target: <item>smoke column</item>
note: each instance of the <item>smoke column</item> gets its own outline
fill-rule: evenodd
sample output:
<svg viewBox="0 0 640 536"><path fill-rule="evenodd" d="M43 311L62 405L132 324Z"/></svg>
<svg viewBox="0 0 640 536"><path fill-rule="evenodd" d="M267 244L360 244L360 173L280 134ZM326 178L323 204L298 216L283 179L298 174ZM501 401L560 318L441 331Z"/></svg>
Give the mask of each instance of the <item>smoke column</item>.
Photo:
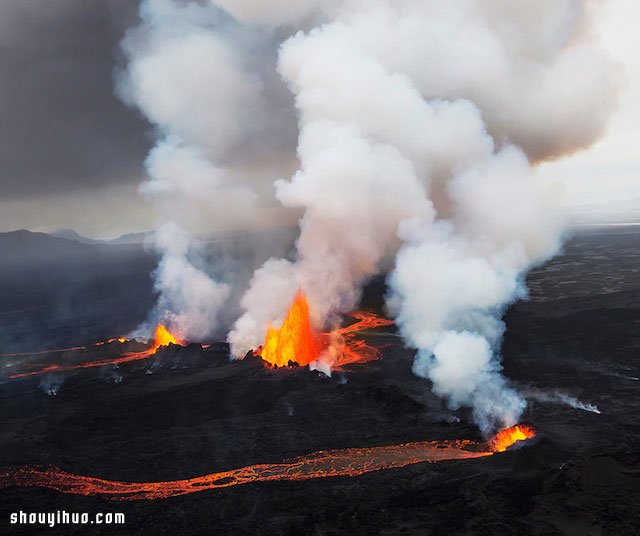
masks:
<svg viewBox="0 0 640 536"><path fill-rule="evenodd" d="M162 224L157 244L164 257L156 276L163 308L189 332L180 336L198 335L214 319L229 290L193 264L184 220L200 202L209 203L220 196L229 217L268 193L230 180L224 166L231 154L246 154L247 138L281 139L281 125L265 115L264 66L272 66L286 86L271 85L278 102L290 101L298 114L297 171L288 179L275 180L275 198L284 208L302 214L295 258L272 258L257 270L241 302L243 312L227 336L236 358L262 343L267 324L279 325L297 288L302 287L308 296L314 323L325 328L358 303L361 285L395 257L395 269L389 279L388 305L408 346L417 350L413 372L428 379L453 410L466 405L483 431L516 423L526 403L501 375L500 342L505 328L500 316L513 301L527 296L523 281L528 270L555 254L561 246L563 221L552 209L553 199L535 180L534 164L588 147L602 135L616 103L618 69L599 48L590 26L599 6L596 0L523 0L517 3L498 0L306 0L298 2L243 0L209 0L196 3L148 0L142 5L143 26L128 38L127 96L156 124L163 137L149 159L150 180L142 190L156 201Z"/></svg>
<svg viewBox="0 0 640 536"><path fill-rule="evenodd" d="M250 35L212 4L174 0L143 0L140 9L140 26L129 31L122 46L129 63L118 79L118 93L124 101L140 110L154 127L158 140L147 159L148 180L140 186L140 192L154 204L158 218L152 244L161 256L154 278L159 299L147 325L143 325L137 333L147 336L156 321L167 322L174 333L185 340L198 340L216 333L220 328L220 312L231 294L230 281L218 272L221 261L209 262L200 235L209 236L212 231L250 225L255 212L256 184L238 177L234 154L240 146L246 149L263 126L275 123L265 110L274 109L277 103L265 104L264 92L270 88L249 62L251 48L258 46L265 37Z"/></svg>
<svg viewBox="0 0 640 536"><path fill-rule="evenodd" d="M526 404L500 373L499 346L505 327L500 318L508 304L527 295L522 281L528 270L553 255L560 249L563 225L533 177L532 166L539 160L556 158L588 146L601 136L616 102L617 69L597 47L589 25L597 3L577 0L506 2L483 0L458 2L369 0L317 3L323 23L289 38L280 48L279 71L293 93L300 124L298 151L300 170L288 181L276 182L277 198L286 206L303 208L297 261L272 260L257 272L242 305L247 309L228 337L238 357L262 340L267 322L278 322L296 286L302 286L309 295L316 323L322 324L356 304L361 284L380 269L380 262L402 242L390 281L389 306L408 345L418 350L413 372L431 380L435 392L446 399L452 409L468 405L482 431L515 424ZM273 25L272 12L262 18L254 2L234 3L234 16Z"/></svg>

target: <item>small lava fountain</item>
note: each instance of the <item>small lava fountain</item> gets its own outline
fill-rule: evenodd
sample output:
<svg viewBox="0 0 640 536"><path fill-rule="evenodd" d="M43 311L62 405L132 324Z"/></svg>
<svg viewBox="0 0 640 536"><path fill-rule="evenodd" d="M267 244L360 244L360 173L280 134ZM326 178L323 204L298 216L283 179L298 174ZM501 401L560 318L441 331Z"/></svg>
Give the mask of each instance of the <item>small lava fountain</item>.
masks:
<svg viewBox="0 0 640 536"><path fill-rule="evenodd" d="M535 429L531 426L523 424L519 424L503 430L495 435L489 443L491 449L495 452L503 452L508 448L520 441L524 441L533 437L536 435Z"/></svg>
<svg viewBox="0 0 640 536"><path fill-rule="evenodd" d="M316 360L320 354L321 343L319 334L315 332L311 324L308 302L303 292L298 291L280 329L268 326L264 344L260 352L260 358L274 366L281 367L294 363L304 366L308 365Z"/></svg>
<svg viewBox="0 0 640 536"><path fill-rule="evenodd" d="M154 342L151 348L147 352L151 355L155 354L160 348L168 346L171 344L179 345L183 345L184 343L176 338L163 324L158 324L155 330L154 335Z"/></svg>

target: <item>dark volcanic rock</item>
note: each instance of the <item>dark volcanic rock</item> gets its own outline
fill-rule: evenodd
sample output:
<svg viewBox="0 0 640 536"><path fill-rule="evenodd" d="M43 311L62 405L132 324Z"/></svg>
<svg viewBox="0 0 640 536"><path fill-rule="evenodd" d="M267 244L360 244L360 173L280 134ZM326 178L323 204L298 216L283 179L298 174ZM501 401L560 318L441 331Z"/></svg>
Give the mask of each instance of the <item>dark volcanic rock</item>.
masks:
<svg viewBox="0 0 640 536"><path fill-rule="evenodd" d="M525 419L538 427L539 435L524 447L486 458L417 465L360 476L245 485L157 501L115 503L101 498L64 495L44 489L0 489L0 521L11 534L99 534L208 535L212 534L419 535L499 535L634 536L640 533L640 368L637 358L640 280L637 271L639 233L601 234L576 236L563 255L531 274L531 298L509 310L503 351L506 375L524 392L546 393L547 397L532 398ZM452 413L430 392L428 383L411 374L412 356L390 327L367 336L370 343L383 347L383 359L334 374L332 378L301 368L273 370L251 355L241 362L231 362L227 345L169 347L150 359L115 368L92 369L61 375L56 396L48 396L41 377L0 384L2 465L51 464L79 474L133 481L182 479L259 463L271 463L319 450L452 438L481 439L465 411ZM63 510L78 512L125 512L126 527L72 527L49 528L8 526L10 512ZM383 278L370 284L363 299L370 306L382 305ZM572 400L596 405L600 414L567 405Z"/></svg>

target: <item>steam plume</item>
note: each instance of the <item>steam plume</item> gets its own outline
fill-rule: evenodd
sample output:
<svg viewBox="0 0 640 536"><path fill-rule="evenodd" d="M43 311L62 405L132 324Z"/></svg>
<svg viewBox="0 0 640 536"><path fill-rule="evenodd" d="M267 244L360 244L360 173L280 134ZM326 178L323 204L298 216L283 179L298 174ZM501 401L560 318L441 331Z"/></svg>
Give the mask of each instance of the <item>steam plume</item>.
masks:
<svg viewBox="0 0 640 536"><path fill-rule="evenodd" d="M596 405L583 402L572 396L557 390L553 391L550 391L533 388L528 388L521 393L528 399L546 403L565 404L573 408L597 414L601 414L601 412Z"/></svg>
<svg viewBox="0 0 640 536"><path fill-rule="evenodd" d="M616 102L617 70L592 37L591 21L598 4L593 0L522 1L474 0L447 2L432 0L306 0L298 2L243 0L175 3L170 0L145 0L142 28L128 39L127 95L158 127L164 138L149 159L150 182L143 189L156 200L167 237L158 241L164 256L157 279L165 309L195 336L213 320L228 291L191 260L191 249L170 239L188 228L186 215L175 217L175 202L188 214L199 200L223 198L226 216L269 196L254 183L238 184L224 168L260 138L286 140L281 123L268 116L269 103L293 101L300 125L296 152L300 169L288 180L275 181L275 198L285 207L302 214L295 258L272 258L257 270L241 304L244 310L227 337L237 358L263 342L267 324L279 324L298 286L306 291L316 326L326 325L357 304L362 284L396 256L387 302L407 343L418 352L413 371L432 381L434 390L454 408L468 405L482 430L515 424L526 403L501 375L500 342L505 328L500 315L511 302L527 295L522 281L528 270L556 253L561 245L563 222L549 207L548 197L535 180L534 164L585 148L601 137ZM208 297L191 302L200 292L190 284L196 279L208 288ZM264 66L276 68L286 87L273 83ZM196 181L185 177L183 169L195 169ZM286 153L287 140L277 147Z"/></svg>
<svg viewBox="0 0 640 536"><path fill-rule="evenodd" d="M157 222L154 245L162 257L154 276L159 300L150 320L168 322L172 330L182 338L196 340L209 336L219 328L219 313L231 291L228 283L214 276L204 260L201 243L194 237L198 233L208 233L222 223L232 225L251 218L255 197L252 187L231 178L228 164L229 154L252 133L251 119L260 115L260 93L262 86L258 77L243 69L242 46L248 46L243 35L225 27L224 15L212 6L166 0L143 0L140 10L141 25L129 32L123 44L129 62L119 81L119 92L127 102L138 107L156 128L159 140L146 162L149 177L139 190L156 206Z"/></svg>
<svg viewBox="0 0 640 536"><path fill-rule="evenodd" d="M284 205L304 208L296 262L272 261L256 274L244 305L247 311L228 336L237 355L262 342L265 320L277 322L296 285L305 287L319 324L355 305L362 282L379 270L384 257L397 248L396 231L403 241L390 282L389 306L407 343L418 351L413 371L433 382L434 391L447 399L451 408L470 406L477 424L486 432L495 427L515 424L526 404L500 373L499 347L504 328L500 315L511 302L526 295L522 280L528 269L555 254L561 245L562 221L551 212L533 175L532 164L587 147L603 133L616 98L616 69L592 40L590 25L594 2L571 1L510 3L482 0L453 3L406 0L398 2L380 0L323 3L325 24L287 39L280 51L279 71L293 92L300 120L298 152L301 168L290 181L276 182L277 196ZM275 282L289 282L277 309L265 319L260 306Z"/></svg>

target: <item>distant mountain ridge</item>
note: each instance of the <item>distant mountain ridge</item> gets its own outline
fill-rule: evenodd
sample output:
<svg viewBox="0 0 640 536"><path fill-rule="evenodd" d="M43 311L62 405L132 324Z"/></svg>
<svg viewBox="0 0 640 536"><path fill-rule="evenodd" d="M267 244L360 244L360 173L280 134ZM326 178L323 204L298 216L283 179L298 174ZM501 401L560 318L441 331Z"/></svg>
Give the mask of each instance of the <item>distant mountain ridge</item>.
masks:
<svg viewBox="0 0 640 536"><path fill-rule="evenodd" d="M92 239L84 236L72 229L66 228L62 228L46 234L57 238L61 238L87 244L103 244L107 245L111 244L115 245L138 244L143 244L151 234L151 232L144 232L128 233L113 239Z"/></svg>
<svg viewBox="0 0 640 536"><path fill-rule="evenodd" d="M154 233L150 232L138 232L136 233L130 233L122 235L119 237L110 240L102 241L105 243L117 245L118 244L144 244L150 237Z"/></svg>
<svg viewBox="0 0 640 536"><path fill-rule="evenodd" d="M70 239L53 236L45 233L33 232L26 230L19 230L0 234L0 266L4 266L34 261L44 261L48 259L56 259L63 258L74 259L87 256L99 246L99 244L89 244Z"/></svg>
<svg viewBox="0 0 640 536"><path fill-rule="evenodd" d="M63 228L65 229L59 229L47 234L53 237L60 238L68 240L73 240L82 243L89 244L104 243L104 241L92 239L81 235L72 229Z"/></svg>
<svg viewBox="0 0 640 536"><path fill-rule="evenodd" d="M22 229L15 231L0 233L0 267L31 262L45 262L49 260L65 259L70 262L75 262L80 259L93 258L98 258L104 255L117 255L121 252L136 250L143 251L142 239L138 240L128 235L111 241L91 240L73 231L67 230L50 234Z"/></svg>
<svg viewBox="0 0 640 536"><path fill-rule="evenodd" d="M112 239L93 239L82 235L70 228L63 228L47 233L35 231L22 230L0 233L0 236L10 235L13 233L28 233L34 235L48 236L57 239L88 245L142 245L151 242L154 232L152 231L128 233ZM244 230L230 231L208 235L193 235L194 242L208 243L221 242L233 240L281 237L290 237L293 242L298 232L297 227L284 227L262 230Z"/></svg>

